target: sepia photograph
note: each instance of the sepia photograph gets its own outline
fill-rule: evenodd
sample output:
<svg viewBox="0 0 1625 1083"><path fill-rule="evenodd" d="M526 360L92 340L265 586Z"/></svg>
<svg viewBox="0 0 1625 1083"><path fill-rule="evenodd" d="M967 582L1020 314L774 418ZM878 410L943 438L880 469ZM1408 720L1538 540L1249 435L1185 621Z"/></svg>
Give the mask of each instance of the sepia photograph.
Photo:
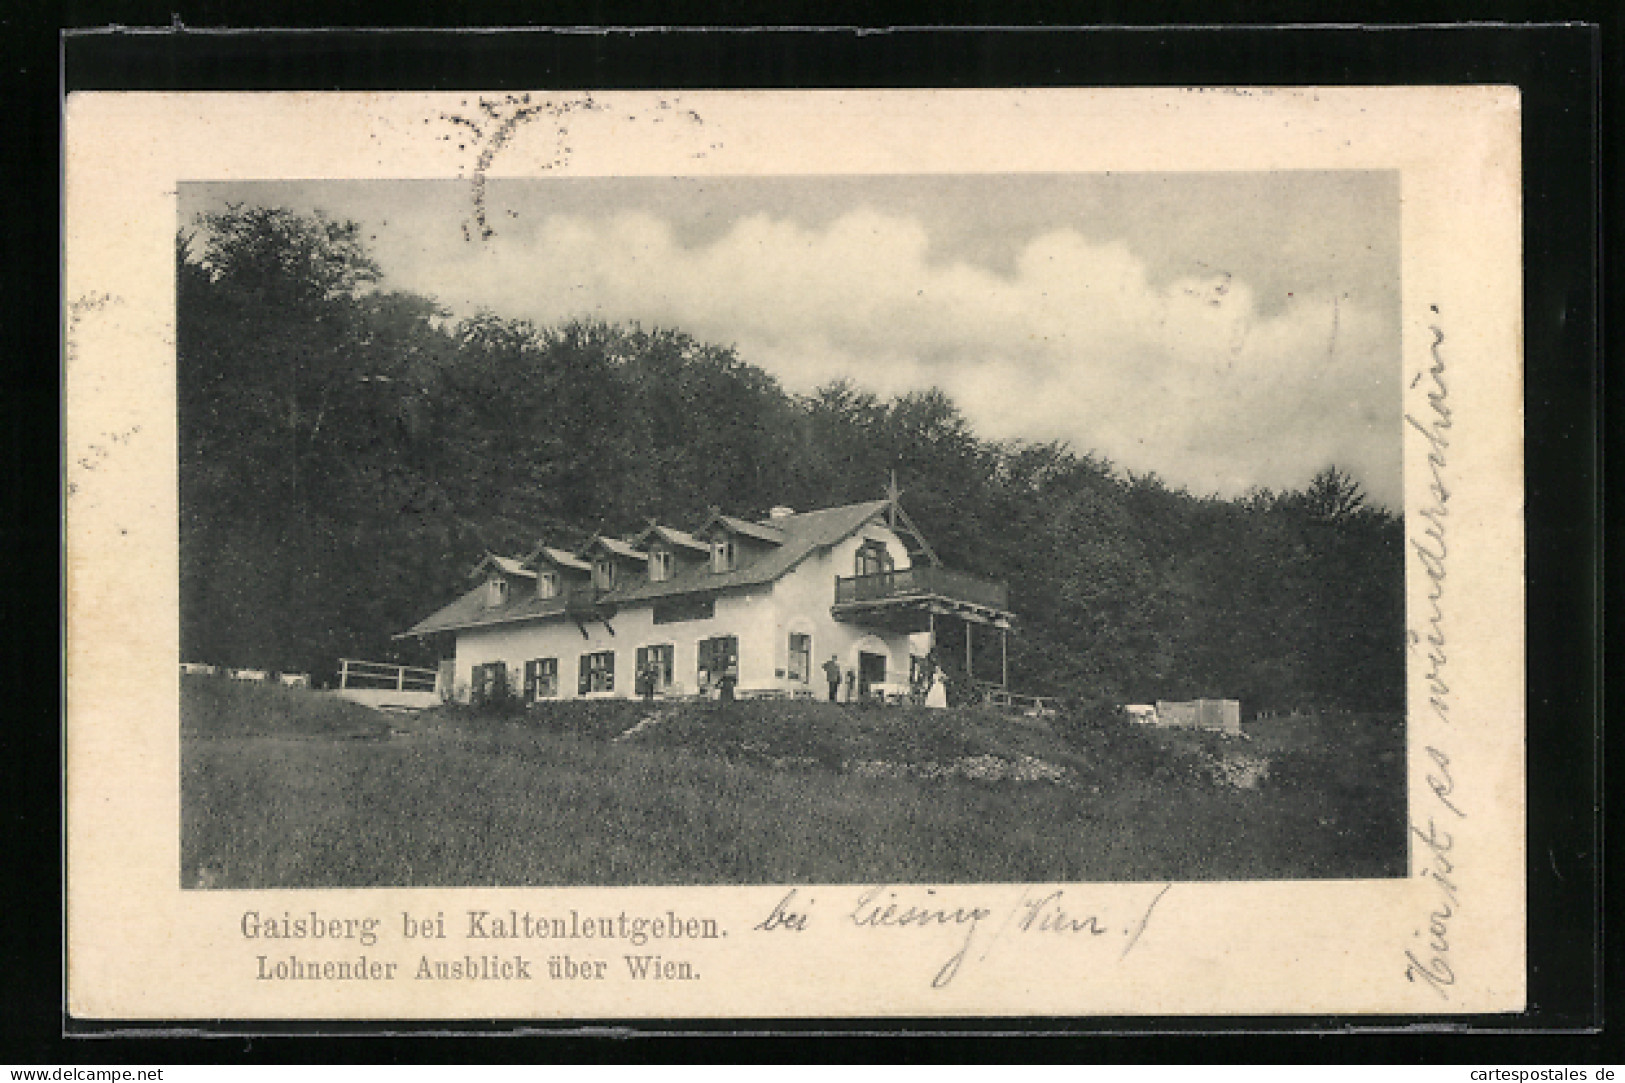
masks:
<svg viewBox="0 0 1625 1083"><path fill-rule="evenodd" d="M70 1013L87 1019L526 1020L1365 1014L1517 1010L1525 995L1522 465L1517 92L1495 87L1194 89L83 94L67 102L64 251L68 966Z"/></svg>
<svg viewBox="0 0 1625 1083"><path fill-rule="evenodd" d="M186 888L1203 880L1404 877L1407 857L1398 172L1362 171L533 179L413 181L183 183L178 191L176 396L179 424L182 882Z"/></svg>

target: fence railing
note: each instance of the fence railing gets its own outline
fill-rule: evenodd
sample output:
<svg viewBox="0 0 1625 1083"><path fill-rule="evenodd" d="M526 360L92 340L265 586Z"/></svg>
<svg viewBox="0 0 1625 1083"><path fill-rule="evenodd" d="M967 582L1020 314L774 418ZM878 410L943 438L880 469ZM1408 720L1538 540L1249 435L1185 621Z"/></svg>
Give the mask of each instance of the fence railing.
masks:
<svg viewBox="0 0 1625 1083"><path fill-rule="evenodd" d="M986 579L966 573L928 565L864 576L836 577L836 605L919 595L932 595L1003 611L1008 608L1008 589L1007 584Z"/></svg>
<svg viewBox="0 0 1625 1083"><path fill-rule="evenodd" d="M1041 717L1053 715L1065 706L1062 697L1023 694L1010 692L1001 685L978 681L977 686L981 692L984 703L989 706L1003 709L1020 711L1025 714Z"/></svg>
<svg viewBox="0 0 1625 1083"><path fill-rule="evenodd" d="M341 659L340 689L358 689L433 692L438 689L438 671L434 669L347 659Z"/></svg>

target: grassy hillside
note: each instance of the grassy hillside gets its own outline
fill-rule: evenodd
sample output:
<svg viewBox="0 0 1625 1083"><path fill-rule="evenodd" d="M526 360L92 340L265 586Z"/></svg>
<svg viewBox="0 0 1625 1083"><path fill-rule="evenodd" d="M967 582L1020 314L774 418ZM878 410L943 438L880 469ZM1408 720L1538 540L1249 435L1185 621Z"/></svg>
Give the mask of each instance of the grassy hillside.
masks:
<svg viewBox="0 0 1625 1083"><path fill-rule="evenodd" d="M1217 879L1402 875L1405 850L1402 726L1374 718L1314 719L1246 741L1138 728L1068 716L1039 721L979 710L863 709L812 703L693 704L649 710L634 702L560 703L497 719L453 706L411 717L381 716L315 693L189 678L183 680L182 884L191 887Z"/></svg>
<svg viewBox="0 0 1625 1083"><path fill-rule="evenodd" d="M351 738L382 737L391 730L387 716L355 703L308 690L254 682L241 682L224 678L186 676L182 678L182 738L236 738L261 737L308 738Z"/></svg>

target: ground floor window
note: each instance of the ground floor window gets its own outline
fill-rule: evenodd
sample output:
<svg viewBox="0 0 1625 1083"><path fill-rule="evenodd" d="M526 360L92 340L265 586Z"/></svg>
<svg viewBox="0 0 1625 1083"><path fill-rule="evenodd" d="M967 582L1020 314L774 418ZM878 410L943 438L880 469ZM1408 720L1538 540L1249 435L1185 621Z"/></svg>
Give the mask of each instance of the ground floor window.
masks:
<svg viewBox="0 0 1625 1083"><path fill-rule="evenodd" d="M737 680L739 655L737 637L726 636L707 639L700 642L698 650L697 681L702 689L717 686L725 674L731 673Z"/></svg>
<svg viewBox="0 0 1625 1083"><path fill-rule="evenodd" d="M471 674L472 688L472 701L477 705L504 699L510 694L511 690L508 681L506 664L502 662L493 662L474 666Z"/></svg>
<svg viewBox="0 0 1625 1083"><path fill-rule="evenodd" d="M810 682L812 651L812 636L805 634L792 633L789 637L788 660L786 675L788 680L801 683Z"/></svg>
<svg viewBox="0 0 1625 1083"><path fill-rule="evenodd" d="M525 679L524 692L526 700L533 700L556 697L558 693L558 661L555 657L529 660L525 665Z"/></svg>
<svg viewBox="0 0 1625 1083"><path fill-rule="evenodd" d="M652 693L662 693L668 690L673 682L674 658L674 647L670 643L637 648L636 656L637 694Z"/></svg>
<svg viewBox="0 0 1625 1083"><path fill-rule="evenodd" d="M613 651L606 651L581 655L578 688L578 694L584 695L599 692L612 692L614 688L615 655Z"/></svg>

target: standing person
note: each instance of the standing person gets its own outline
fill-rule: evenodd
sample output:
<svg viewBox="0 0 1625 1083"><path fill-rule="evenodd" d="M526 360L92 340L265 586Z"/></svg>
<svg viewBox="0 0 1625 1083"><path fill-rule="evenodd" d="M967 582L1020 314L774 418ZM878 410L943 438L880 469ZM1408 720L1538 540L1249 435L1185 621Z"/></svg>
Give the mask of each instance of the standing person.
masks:
<svg viewBox="0 0 1625 1083"><path fill-rule="evenodd" d="M928 708L943 709L947 708L947 679L941 667L937 665L932 672L930 688L926 696L925 704Z"/></svg>
<svg viewBox="0 0 1625 1083"><path fill-rule="evenodd" d="M644 668L640 675L642 696L646 703L652 703L656 689L659 671L652 661L645 664Z"/></svg>
<svg viewBox="0 0 1625 1083"><path fill-rule="evenodd" d="M838 695L842 679L842 670L838 660L838 656L833 654L830 658L822 667L828 681L828 701L834 703L838 701Z"/></svg>
<svg viewBox="0 0 1625 1083"><path fill-rule="evenodd" d="M737 672L731 664L724 671L719 681L719 702L733 702L735 698L735 687L737 683Z"/></svg>
<svg viewBox="0 0 1625 1083"><path fill-rule="evenodd" d="M856 681L857 677L855 669L849 668L845 670L846 703L851 703L855 701L856 695Z"/></svg>

